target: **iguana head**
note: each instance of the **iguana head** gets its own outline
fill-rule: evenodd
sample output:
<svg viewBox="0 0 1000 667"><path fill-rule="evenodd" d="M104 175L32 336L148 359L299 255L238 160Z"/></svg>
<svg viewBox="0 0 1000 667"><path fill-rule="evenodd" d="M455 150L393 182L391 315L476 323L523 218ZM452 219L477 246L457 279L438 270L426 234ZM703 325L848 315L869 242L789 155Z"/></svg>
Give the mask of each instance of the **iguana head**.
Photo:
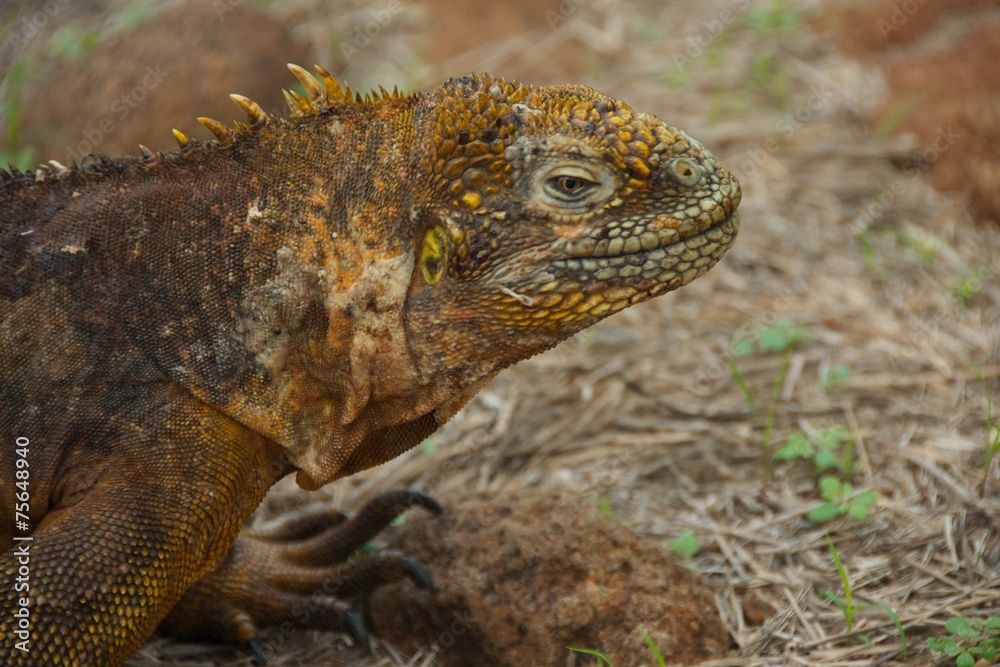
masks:
<svg viewBox="0 0 1000 667"><path fill-rule="evenodd" d="M469 382L545 349L613 313L691 282L712 267L733 244L739 225L740 185L698 141L650 116L586 87L566 85L533 89L486 75L453 80L435 93L436 108L422 170L433 174L432 187L417 225L415 268L407 302L408 339L423 354L422 365L446 365L465 370Z"/></svg>
<svg viewBox="0 0 1000 667"><path fill-rule="evenodd" d="M254 390L249 400L229 401L227 411L283 444L299 472L299 482L309 488L388 460L418 443L452 415L501 369L550 347L614 312L687 284L712 267L733 243L738 229L739 184L696 139L605 95L581 86L529 87L486 75L452 80L434 92L409 96L384 92L365 98L344 90L320 67L321 82L292 65L308 96L289 95L294 123L272 120L245 98L234 98L247 112L250 126L237 126L236 135L258 134L245 145L255 147L270 195L261 196L251 187L244 228L260 238L252 245L271 269L266 282L252 283L239 309L243 346L256 357ZM226 143L234 134L214 121L202 121Z"/></svg>

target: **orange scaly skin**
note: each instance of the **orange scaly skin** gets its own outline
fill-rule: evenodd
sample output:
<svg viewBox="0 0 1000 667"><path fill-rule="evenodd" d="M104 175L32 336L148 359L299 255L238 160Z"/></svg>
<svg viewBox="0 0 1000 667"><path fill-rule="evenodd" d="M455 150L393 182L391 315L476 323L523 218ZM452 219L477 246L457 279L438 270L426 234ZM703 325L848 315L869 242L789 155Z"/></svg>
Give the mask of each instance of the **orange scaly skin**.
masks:
<svg viewBox="0 0 1000 667"><path fill-rule="evenodd" d="M273 482L294 471L300 485L310 489L393 458L430 435L502 368L544 350L616 311L684 285L710 269L732 244L738 230L739 185L698 142L661 121L579 85L531 88L486 75L453 80L431 93L360 98L342 90L319 68L321 82L293 66L309 97L290 96L291 119L268 117L248 99L235 97L250 121L229 129L203 118L221 141L200 145L177 133L180 151L90 162L76 169L53 163L33 174L0 177L0 547L0 665L120 665L165 618L165 631L246 641L262 626L288 620L304 596L332 575L342 577L313 608L312 625L336 626L345 620L335 598L414 571L393 553L339 569L329 563L392 516L378 507L356 525L314 516L272 535L237 533ZM15 524L20 470L29 470L28 526ZM29 600L28 634L18 637L20 598ZM27 588L20 588L18 553L28 545Z"/></svg>

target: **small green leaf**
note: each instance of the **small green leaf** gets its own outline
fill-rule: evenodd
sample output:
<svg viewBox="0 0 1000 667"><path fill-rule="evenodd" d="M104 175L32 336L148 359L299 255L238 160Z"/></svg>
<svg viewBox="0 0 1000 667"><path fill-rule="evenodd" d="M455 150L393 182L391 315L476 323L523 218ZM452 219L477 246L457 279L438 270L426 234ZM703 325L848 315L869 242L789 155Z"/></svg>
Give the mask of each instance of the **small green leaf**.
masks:
<svg viewBox="0 0 1000 667"><path fill-rule="evenodd" d="M941 652L950 657L958 655L961 651L958 647L955 639L951 637L945 638L928 638L928 646L933 650Z"/></svg>
<svg viewBox="0 0 1000 667"><path fill-rule="evenodd" d="M610 500L602 497L594 497L594 503L598 509L606 518L614 518L614 511Z"/></svg>
<svg viewBox="0 0 1000 667"><path fill-rule="evenodd" d="M823 499L831 502L839 500L844 495L846 495L847 485L837 477L830 475L820 477L819 484L820 494Z"/></svg>
<svg viewBox="0 0 1000 667"><path fill-rule="evenodd" d="M870 508L875 505L878 499L878 493L872 489L858 494L853 500L852 503L866 506Z"/></svg>
<svg viewBox="0 0 1000 667"><path fill-rule="evenodd" d="M665 667L665 660L655 642L647 632L643 630L642 633L646 640L649 648L655 659L658 667Z"/></svg>
<svg viewBox="0 0 1000 667"><path fill-rule="evenodd" d="M837 448L843 444L849 437L849 432L843 426L837 426L821 431L816 434L815 438L818 445L823 448L832 449Z"/></svg>
<svg viewBox="0 0 1000 667"><path fill-rule="evenodd" d="M824 588L820 590L820 596L828 599L834 603L842 612L846 609L846 602L837 594L832 590Z"/></svg>
<svg viewBox="0 0 1000 667"><path fill-rule="evenodd" d="M859 520L864 520L868 516L871 505L860 504L853 502L848 506L847 513L853 518Z"/></svg>
<svg viewBox="0 0 1000 667"><path fill-rule="evenodd" d="M828 449L821 449L815 453L813 458L815 471L817 473L823 472L825 470L838 467L840 463L840 459L835 452Z"/></svg>
<svg viewBox="0 0 1000 667"><path fill-rule="evenodd" d="M984 626L984 628L988 631L1000 632L1000 617L995 616L991 616L986 619Z"/></svg>
<svg viewBox="0 0 1000 667"><path fill-rule="evenodd" d="M807 458L813 453L813 448L805 434L798 432L789 436L784 445L776 452L775 459L785 461L795 458Z"/></svg>
<svg viewBox="0 0 1000 667"><path fill-rule="evenodd" d="M812 509L808 515L808 519L815 523L823 523L831 520L842 514L838 505L827 502L819 505Z"/></svg>
<svg viewBox="0 0 1000 667"><path fill-rule="evenodd" d="M988 644L983 646L982 657L988 660L993 661L1000 650L1000 646L998 646L996 640Z"/></svg>
<svg viewBox="0 0 1000 667"><path fill-rule="evenodd" d="M887 605L878 603L874 605L874 607L884 612L893 622L900 637L903 650L903 659L906 660L908 649L908 642L906 633L903 625L895 611Z"/></svg>
<svg viewBox="0 0 1000 667"><path fill-rule="evenodd" d="M950 634L968 638L978 634L974 629L970 621L962 617L952 617L946 622L945 627L946 631Z"/></svg>
<svg viewBox="0 0 1000 667"><path fill-rule="evenodd" d="M677 556L683 558L690 558L698 553L700 546L697 537L692 532L686 532L676 537L673 541L672 547Z"/></svg>
<svg viewBox="0 0 1000 667"><path fill-rule="evenodd" d="M734 356L749 356L753 351L753 343L749 340L741 340L733 343L732 348L732 352Z"/></svg>
<svg viewBox="0 0 1000 667"><path fill-rule="evenodd" d="M601 652L596 650L576 647L568 646L568 650L598 658L597 659L598 663L598 667L613 667L613 663Z"/></svg>
<svg viewBox="0 0 1000 667"><path fill-rule="evenodd" d="M798 326L786 319L781 319L772 326L759 332L757 338L758 346L762 352L785 352L796 344L808 338L808 330Z"/></svg>
<svg viewBox="0 0 1000 667"><path fill-rule="evenodd" d="M821 379L821 383L824 391L828 392L837 386L843 384L849 380L851 376L851 369L844 365L838 364L826 369L823 373Z"/></svg>
<svg viewBox="0 0 1000 667"><path fill-rule="evenodd" d="M964 652L958 656L956 660L956 667L974 667L976 661L974 657L967 652Z"/></svg>

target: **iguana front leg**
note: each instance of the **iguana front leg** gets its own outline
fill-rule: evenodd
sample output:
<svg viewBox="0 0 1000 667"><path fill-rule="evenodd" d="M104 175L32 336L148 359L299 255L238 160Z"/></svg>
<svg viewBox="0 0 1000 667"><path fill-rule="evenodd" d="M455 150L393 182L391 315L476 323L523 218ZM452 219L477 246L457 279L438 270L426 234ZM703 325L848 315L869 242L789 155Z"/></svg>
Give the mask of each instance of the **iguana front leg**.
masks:
<svg viewBox="0 0 1000 667"><path fill-rule="evenodd" d="M187 639L204 639L244 644L263 659L258 640L262 626L272 626L282 633L292 628L348 631L358 642L367 643L367 635L363 624L346 601L391 581L407 578L429 590L433 586L423 567L396 551L379 551L346 560L406 509L417 506L439 514L442 507L428 495L412 490L400 489L380 493L350 519L325 504L312 505L257 529L244 530L220 564L190 588L159 627L164 633Z"/></svg>
<svg viewBox="0 0 1000 667"><path fill-rule="evenodd" d="M37 474L59 453L56 476L51 480L37 479L31 506L49 508L30 536L27 564L29 590L20 593L14 589L19 566L10 536L0 536L6 549L0 569L0 664L10 666L67 667L71 665L106 667L120 665L137 650L192 582L210 570L229 549L241 525L288 466L275 445L178 389L170 388L143 404L151 407L142 414L113 420L111 424L79 428L72 447L61 451L45 444L41 435L33 438ZM28 641L18 645L17 620L11 614L23 596L29 600ZM0 471L4 471L3 486L13 483L5 477L13 468L10 451L0 451Z"/></svg>

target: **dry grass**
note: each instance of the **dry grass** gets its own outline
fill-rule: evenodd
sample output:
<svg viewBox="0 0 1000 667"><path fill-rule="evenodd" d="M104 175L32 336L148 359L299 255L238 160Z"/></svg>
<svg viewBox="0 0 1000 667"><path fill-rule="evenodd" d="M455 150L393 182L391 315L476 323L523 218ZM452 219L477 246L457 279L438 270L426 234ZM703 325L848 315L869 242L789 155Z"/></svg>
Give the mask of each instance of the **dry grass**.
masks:
<svg viewBox="0 0 1000 667"><path fill-rule="evenodd" d="M938 196L922 178L896 169L923 149L904 139L873 137L860 123L881 94L880 78L801 28L785 31L750 28L738 2L680 2L624 1L587 4L554 31L547 26L485 42L477 52L449 60L449 75L476 69L484 57L498 73L533 67L543 79L548 55L601 37L602 55L578 79L689 130L738 173L745 188L743 231L736 247L710 275L673 295L630 309L558 348L503 373L426 447L321 492L349 508L386 486L409 485L442 495L452 490L564 485L608 503L623 522L662 542L691 530L703 545L694 562L710 583L736 647L733 658L702 667L769 665L930 665L925 637L940 634L948 617L1000 614L1000 476L996 460L985 473L987 387L1000 414L1000 244L995 230L971 225L960 203ZM879 500L868 517L813 524L806 515L819 501L815 475L805 463L771 463L762 445L762 418L750 409L727 364L734 338L769 330L782 318L807 330L809 337L785 354L756 352L735 360L763 409L780 375L772 425L775 444L793 434L842 425L854 440L854 486L877 491ZM357 81L380 71L386 84L430 84L444 75L433 63L414 68L403 55L388 63L379 53L397 54L430 20L409 4L383 49L366 49L352 66ZM433 665L433 654L405 657L380 644L373 659L342 651L335 636L300 634L271 664ZM855 601L891 608L907 632L908 653L891 617L875 606L859 611L854 632L847 632L842 612L820 591L843 591L826 543L831 536L848 570ZM163 664L183 650L186 664L249 664L248 658L191 653L198 648L157 641L129 665ZM725 34L692 59L687 58L688 38L708 35L704 22L722 17L725 9L735 16ZM267 501L267 512L291 506L305 494L284 483ZM301 0L284 10L307 26L324 2ZM980 271L968 302L957 303L953 287ZM823 374L838 365L851 371L845 382L824 389ZM819 0L795 5L808 14L823 11ZM336 41L319 46L336 57Z"/></svg>

